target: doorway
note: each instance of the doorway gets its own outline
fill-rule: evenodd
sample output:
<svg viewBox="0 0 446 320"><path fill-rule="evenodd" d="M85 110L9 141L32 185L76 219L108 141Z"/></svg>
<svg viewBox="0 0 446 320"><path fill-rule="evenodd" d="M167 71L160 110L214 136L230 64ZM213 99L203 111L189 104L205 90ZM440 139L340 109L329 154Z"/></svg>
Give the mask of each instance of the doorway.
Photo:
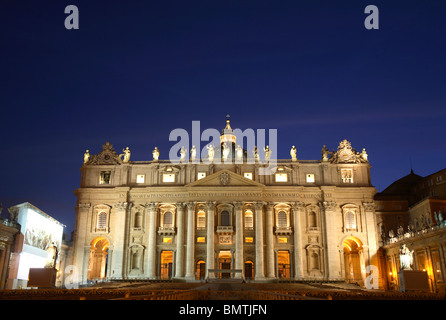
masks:
<svg viewBox="0 0 446 320"><path fill-rule="evenodd" d="M244 275L245 279L250 280L252 280L254 277L254 262L249 260L245 262L244 269Z"/></svg>
<svg viewBox="0 0 446 320"><path fill-rule="evenodd" d="M171 279L172 277L173 255L173 251L162 251L161 254L161 263L160 278L164 280Z"/></svg>
<svg viewBox="0 0 446 320"><path fill-rule="evenodd" d="M231 269L232 261L232 255L230 250L223 250L219 252L219 269L225 270L229 270ZM220 274L220 278L229 278L231 277L231 273L229 272L221 272Z"/></svg>
<svg viewBox="0 0 446 320"><path fill-rule="evenodd" d="M206 269L205 267L206 265L205 261L201 260L200 259L197 263L196 268L196 280L201 280L205 279Z"/></svg>
<svg viewBox="0 0 446 320"><path fill-rule="evenodd" d="M290 254L289 251L278 251L277 253L278 273L279 279L288 279L292 276L291 275Z"/></svg>

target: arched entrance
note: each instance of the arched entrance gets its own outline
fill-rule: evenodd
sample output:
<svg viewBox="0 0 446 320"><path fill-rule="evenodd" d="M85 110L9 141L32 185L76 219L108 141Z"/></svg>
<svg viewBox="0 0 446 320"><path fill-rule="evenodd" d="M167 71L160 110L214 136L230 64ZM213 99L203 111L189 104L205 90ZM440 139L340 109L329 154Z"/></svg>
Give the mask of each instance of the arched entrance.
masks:
<svg viewBox="0 0 446 320"><path fill-rule="evenodd" d="M345 277L346 282L352 283L356 283L362 286L364 285L364 277L363 270L365 270L364 255L362 242L358 238L354 237L348 237L343 241L344 255Z"/></svg>
<svg viewBox="0 0 446 320"><path fill-rule="evenodd" d="M110 244L106 238L102 237L97 237L91 242L87 277L88 280L98 280L106 278L107 266L108 248Z"/></svg>

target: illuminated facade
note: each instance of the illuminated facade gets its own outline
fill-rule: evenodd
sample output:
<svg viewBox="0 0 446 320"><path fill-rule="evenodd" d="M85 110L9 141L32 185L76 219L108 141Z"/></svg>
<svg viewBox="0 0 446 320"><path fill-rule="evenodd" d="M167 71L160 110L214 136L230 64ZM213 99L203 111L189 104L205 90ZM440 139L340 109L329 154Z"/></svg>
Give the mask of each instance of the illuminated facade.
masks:
<svg viewBox="0 0 446 320"><path fill-rule="evenodd" d="M382 274L386 288L390 290L398 290L400 283L398 275L400 267L399 250L403 244L414 251L412 269L427 272L430 290L434 292L445 292L446 254L446 168L423 178L413 172L396 181L375 196L378 237L378 242L382 248L382 255L385 260L382 270Z"/></svg>
<svg viewBox="0 0 446 320"><path fill-rule="evenodd" d="M63 230L64 225L28 202L27 202L7 208L10 214L10 223L14 223L18 231L15 237L14 243L14 247L10 249L10 257L8 274L5 289L15 289L27 287L30 268L41 268L50 267L48 263L54 264L53 257L48 257L48 248L56 246L59 253L56 263L56 268L63 271L63 265L61 265L61 258ZM61 278L57 284L62 285Z"/></svg>
<svg viewBox="0 0 446 320"><path fill-rule="evenodd" d="M117 154L110 143L104 144L101 152L95 155L86 154L82 168L80 187L74 192L77 197L76 218L73 247L73 264L78 267L81 283L101 279L182 279L194 281L217 277L243 278L248 281L266 281L275 279L337 281L346 281L364 284L366 266L378 264L377 252L378 248L374 204L375 188L371 185L370 166L364 149L361 154L355 151L346 139L332 153L324 146L320 160L298 160L292 148L291 159L277 160L277 170L269 175L259 175L259 168L268 165L258 160L248 161L248 152L238 147L228 120L221 137L222 145L227 142L236 156L222 163L187 160L183 163L173 163L167 160L159 160L159 150L155 148L153 161L132 161ZM236 163L237 151L243 161Z"/></svg>

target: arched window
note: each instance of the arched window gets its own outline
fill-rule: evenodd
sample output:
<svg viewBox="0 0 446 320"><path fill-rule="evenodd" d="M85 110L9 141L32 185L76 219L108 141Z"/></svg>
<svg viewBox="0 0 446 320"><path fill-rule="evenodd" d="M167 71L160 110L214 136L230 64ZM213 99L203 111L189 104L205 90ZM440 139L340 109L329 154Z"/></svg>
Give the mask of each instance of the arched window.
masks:
<svg viewBox="0 0 446 320"><path fill-rule="evenodd" d="M204 211L199 211L197 214L197 229L202 229L206 228L206 215Z"/></svg>
<svg viewBox="0 0 446 320"><path fill-rule="evenodd" d="M225 211L222 211L220 215L221 221L221 226L230 226L230 216L228 211L224 210Z"/></svg>
<svg viewBox="0 0 446 320"><path fill-rule="evenodd" d="M107 213L102 211L98 213L97 218L97 229L106 229L107 217Z"/></svg>
<svg viewBox="0 0 446 320"><path fill-rule="evenodd" d="M277 219L278 217L277 223L278 223L277 227L280 228L284 228L288 227L287 218L287 214L284 210L278 212L278 214Z"/></svg>
<svg viewBox="0 0 446 320"><path fill-rule="evenodd" d="M134 226L134 228L141 228L142 226L142 213L138 211L138 212L135 213Z"/></svg>
<svg viewBox="0 0 446 320"><path fill-rule="evenodd" d="M356 230L356 216L354 212L352 211L347 211L345 215L345 219L346 229L349 230Z"/></svg>
<svg viewBox="0 0 446 320"><path fill-rule="evenodd" d="M245 229L253 229L253 212L251 210L247 210L245 213Z"/></svg>
<svg viewBox="0 0 446 320"><path fill-rule="evenodd" d="M133 253L132 262L132 269L139 269L140 267L140 253L141 252L137 251Z"/></svg>
<svg viewBox="0 0 446 320"><path fill-rule="evenodd" d="M166 228L172 228L173 226L173 216L171 212L169 211L168 211L164 213L163 220L163 227Z"/></svg>
<svg viewBox="0 0 446 320"><path fill-rule="evenodd" d="M320 269L319 262L319 257L318 253L314 252L312 252L310 256L310 270L314 270L314 269L318 270Z"/></svg>
<svg viewBox="0 0 446 320"><path fill-rule="evenodd" d="M316 228L317 226L317 224L316 213L312 211L308 214L308 224L309 228Z"/></svg>

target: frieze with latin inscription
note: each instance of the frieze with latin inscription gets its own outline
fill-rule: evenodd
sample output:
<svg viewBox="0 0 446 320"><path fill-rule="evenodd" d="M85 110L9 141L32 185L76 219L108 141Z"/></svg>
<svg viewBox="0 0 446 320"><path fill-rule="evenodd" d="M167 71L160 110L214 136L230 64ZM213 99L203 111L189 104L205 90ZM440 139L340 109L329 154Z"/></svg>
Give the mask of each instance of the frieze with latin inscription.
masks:
<svg viewBox="0 0 446 320"><path fill-rule="evenodd" d="M220 197L229 198L229 197L236 198L249 198L260 199L283 198L294 198L311 199L309 198L320 199L322 194L318 193L297 193L287 192L281 193L263 192L189 192L175 193L167 192L165 193L130 193L131 200L142 199L176 199L199 198L216 198ZM332 194L326 192L325 197L326 198L332 197ZM127 195L124 193L120 193L120 198L125 198Z"/></svg>

